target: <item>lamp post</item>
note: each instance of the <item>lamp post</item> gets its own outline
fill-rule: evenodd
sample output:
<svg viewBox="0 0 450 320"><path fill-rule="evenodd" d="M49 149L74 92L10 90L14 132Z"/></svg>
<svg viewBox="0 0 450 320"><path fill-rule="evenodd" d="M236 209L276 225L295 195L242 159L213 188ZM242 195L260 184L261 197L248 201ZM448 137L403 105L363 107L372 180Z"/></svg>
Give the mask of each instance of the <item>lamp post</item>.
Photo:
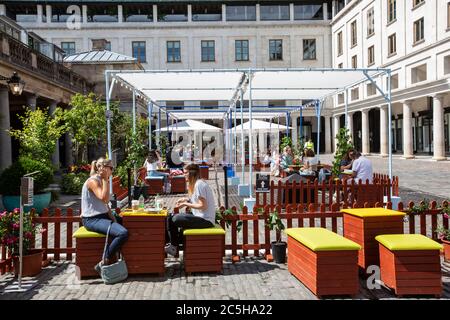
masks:
<svg viewBox="0 0 450 320"><path fill-rule="evenodd" d="M13 72L13 74L11 77L7 77L0 75L0 81L6 81L7 84L9 89L13 95L18 96L22 94L25 84L25 82L18 76L17 72Z"/></svg>

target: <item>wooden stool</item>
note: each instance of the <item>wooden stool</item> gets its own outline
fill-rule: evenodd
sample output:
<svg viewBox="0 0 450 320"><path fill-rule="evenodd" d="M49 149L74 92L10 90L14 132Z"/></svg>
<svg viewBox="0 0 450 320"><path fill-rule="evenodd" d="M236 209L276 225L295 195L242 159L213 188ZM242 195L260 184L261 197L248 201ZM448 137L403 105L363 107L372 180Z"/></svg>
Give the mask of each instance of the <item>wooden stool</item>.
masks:
<svg viewBox="0 0 450 320"><path fill-rule="evenodd" d="M184 175L180 175L178 176L172 176L171 179L171 193L186 193L186 183Z"/></svg>
<svg viewBox="0 0 450 320"><path fill-rule="evenodd" d="M75 263L76 275L79 280L88 277L99 277L99 275L94 269L95 265L102 260L102 258L105 242L105 235L89 231L84 228L86 227L81 227L72 235L76 240L76 256Z"/></svg>
<svg viewBox="0 0 450 320"><path fill-rule="evenodd" d="M223 266L223 260L225 244L225 231L221 226L217 225L215 227L202 229L187 229L183 231L184 239L184 268L186 273L199 272L214 272L221 273Z"/></svg>
<svg viewBox="0 0 450 320"><path fill-rule="evenodd" d="M332 295L354 295L358 293L359 288L358 265L357 261L358 257L358 252L361 248L359 245L335 233L323 228L292 228L285 230L288 237L288 270L317 296Z"/></svg>
<svg viewBox="0 0 450 320"><path fill-rule="evenodd" d="M442 293L442 286L440 256L440 252L442 245L422 235L414 234L400 234L396 235L380 235L375 238L379 243L381 278L385 285L393 289L397 295L408 295L413 294L422 295L431 295L440 296Z"/></svg>
<svg viewBox="0 0 450 320"><path fill-rule="evenodd" d="M200 178L203 179L208 180L209 178L209 166L205 165L201 165L199 166L200 170Z"/></svg>
<svg viewBox="0 0 450 320"><path fill-rule="evenodd" d="M164 191L164 177L160 176L151 177L147 176L145 179L147 185L149 186L148 190L148 194L151 195L162 194Z"/></svg>

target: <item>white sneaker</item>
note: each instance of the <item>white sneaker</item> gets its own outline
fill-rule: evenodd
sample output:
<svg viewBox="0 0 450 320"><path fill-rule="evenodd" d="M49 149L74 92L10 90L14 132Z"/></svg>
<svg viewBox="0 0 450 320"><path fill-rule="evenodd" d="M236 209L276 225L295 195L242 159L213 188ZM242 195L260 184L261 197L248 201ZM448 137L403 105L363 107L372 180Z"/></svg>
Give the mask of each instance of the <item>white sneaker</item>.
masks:
<svg viewBox="0 0 450 320"><path fill-rule="evenodd" d="M165 252L170 255L173 256L175 256L177 253L177 249L174 245L170 244L169 244L165 246Z"/></svg>

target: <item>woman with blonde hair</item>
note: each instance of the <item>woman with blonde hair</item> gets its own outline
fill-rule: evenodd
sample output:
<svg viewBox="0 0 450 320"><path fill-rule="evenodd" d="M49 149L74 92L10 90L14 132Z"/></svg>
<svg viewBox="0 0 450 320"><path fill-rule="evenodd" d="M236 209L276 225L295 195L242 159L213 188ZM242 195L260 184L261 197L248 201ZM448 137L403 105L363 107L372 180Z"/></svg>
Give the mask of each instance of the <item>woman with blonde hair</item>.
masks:
<svg viewBox="0 0 450 320"><path fill-rule="evenodd" d="M200 167L196 164L190 164L184 167L184 172L188 187L189 198L182 198L177 201L175 206L179 209L184 208L190 209L192 213L180 213L172 215L168 217L168 236L170 243L166 245L165 249L166 253L174 256L176 255L180 237L179 228L191 228L200 229L213 227L215 224L215 212L216 207L212 189L204 180L200 178Z"/></svg>
<svg viewBox="0 0 450 320"><path fill-rule="evenodd" d="M110 196L109 183L109 179L112 175L113 168L112 161L104 158L100 158L92 162L91 167L91 176L87 179L82 188L81 203L81 214L83 226L89 231L100 233L106 235L110 225L110 236L114 239L107 248L104 259L95 266L95 270L100 273L100 268L102 264L108 264L113 256L117 253L128 238L128 232L123 226L116 222L115 218L112 214L108 205Z"/></svg>

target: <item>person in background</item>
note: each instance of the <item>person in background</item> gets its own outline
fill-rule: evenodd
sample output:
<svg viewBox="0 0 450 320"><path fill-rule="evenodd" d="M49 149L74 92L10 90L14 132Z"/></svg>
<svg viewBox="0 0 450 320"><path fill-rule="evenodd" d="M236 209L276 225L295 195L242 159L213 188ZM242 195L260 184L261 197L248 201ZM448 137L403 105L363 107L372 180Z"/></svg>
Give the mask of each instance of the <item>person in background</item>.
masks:
<svg viewBox="0 0 450 320"><path fill-rule="evenodd" d="M272 163L272 158L271 151L272 150L268 149L262 161L262 162L264 165L268 165Z"/></svg>
<svg viewBox="0 0 450 320"><path fill-rule="evenodd" d="M314 144L311 139L312 138L307 138L304 146L304 149L309 149L314 150Z"/></svg>
<svg viewBox="0 0 450 320"><path fill-rule="evenodd" d="M369 184L373 183L373 169L371 161L367 158L361 155L361 153L354 149L349 150L349 157L353 160L352 168L353 172L352 177L356 184L360 181L365 184L367 180Z"/></svg>
<svg viewBox="0 0 450 320"><path fill-rule="evenodd" d="M346 176L341 173L345 171L343 170L351 170L352 168L353 161L350 157L349 152L350 154L350 150L348 150L345 154L340 163L340 170L341 174L339 176L340 180L341 179Z"/></svg>
<svg viewBox="0 0 450 320"><path fill-rule="evenodd" d="M282 156L281 157L280 166L281 170L285 171L286 173L290 173L294 170L288 166L293 165L293 155L292 150L290 146L285 146L287 147L284 147Z"/></svg>
<svg viewBox="0 0 450 320"><path fill-rule="evenodd" d="M311 149L305 149L303 154L302 161L304 164L304 169L307 170L314 170L314 167L317 166L318 162L318 160L316 156L314 151Z"/></svg>
<svg viewBox="0 0 450 320"><path fill-rule="evenodd" d="M179 228L189 229L190 228L200 229L213 227L215 224L215 209L216 207L213 192L207 182L200 178L200 169L198 164L189 164L184 168L184 172L187 183L189 197L179 199L176 203L175 207L179 209L185 208L190 209L191 213L180 213L171 215L168 217L167 232L166 236L169 242L165 247L166 253L175 256L177 252L180 236Z"/></svg>
<svg viewBox="0 0 450 320"><path fill-rule="evenodd" d="M110 235L113 239L107 248L104 259L95 266L95 270L100 273L102 264L108 265L115 254L119 251L121 247L128 239L128 231L121 225L117 222L108 205L110 193L109 186L109 180L113 170L112 161L100 157L98 160L92 162L90 176L83 185L81 197L81 215L83 226L89 231L100 233L106 235L110 225Z"/></svg>
<svg viewBox="0 0 450 320"><path fill-rule="evenodd" d="M156 177L161 176L165 178L163 179L167 179L168 175L168 174L163 172L159 172L157 169L162 166L162 160L158 150L151 150L148 155L143 165L146 168L147 172L147 177Z"/></svg>

